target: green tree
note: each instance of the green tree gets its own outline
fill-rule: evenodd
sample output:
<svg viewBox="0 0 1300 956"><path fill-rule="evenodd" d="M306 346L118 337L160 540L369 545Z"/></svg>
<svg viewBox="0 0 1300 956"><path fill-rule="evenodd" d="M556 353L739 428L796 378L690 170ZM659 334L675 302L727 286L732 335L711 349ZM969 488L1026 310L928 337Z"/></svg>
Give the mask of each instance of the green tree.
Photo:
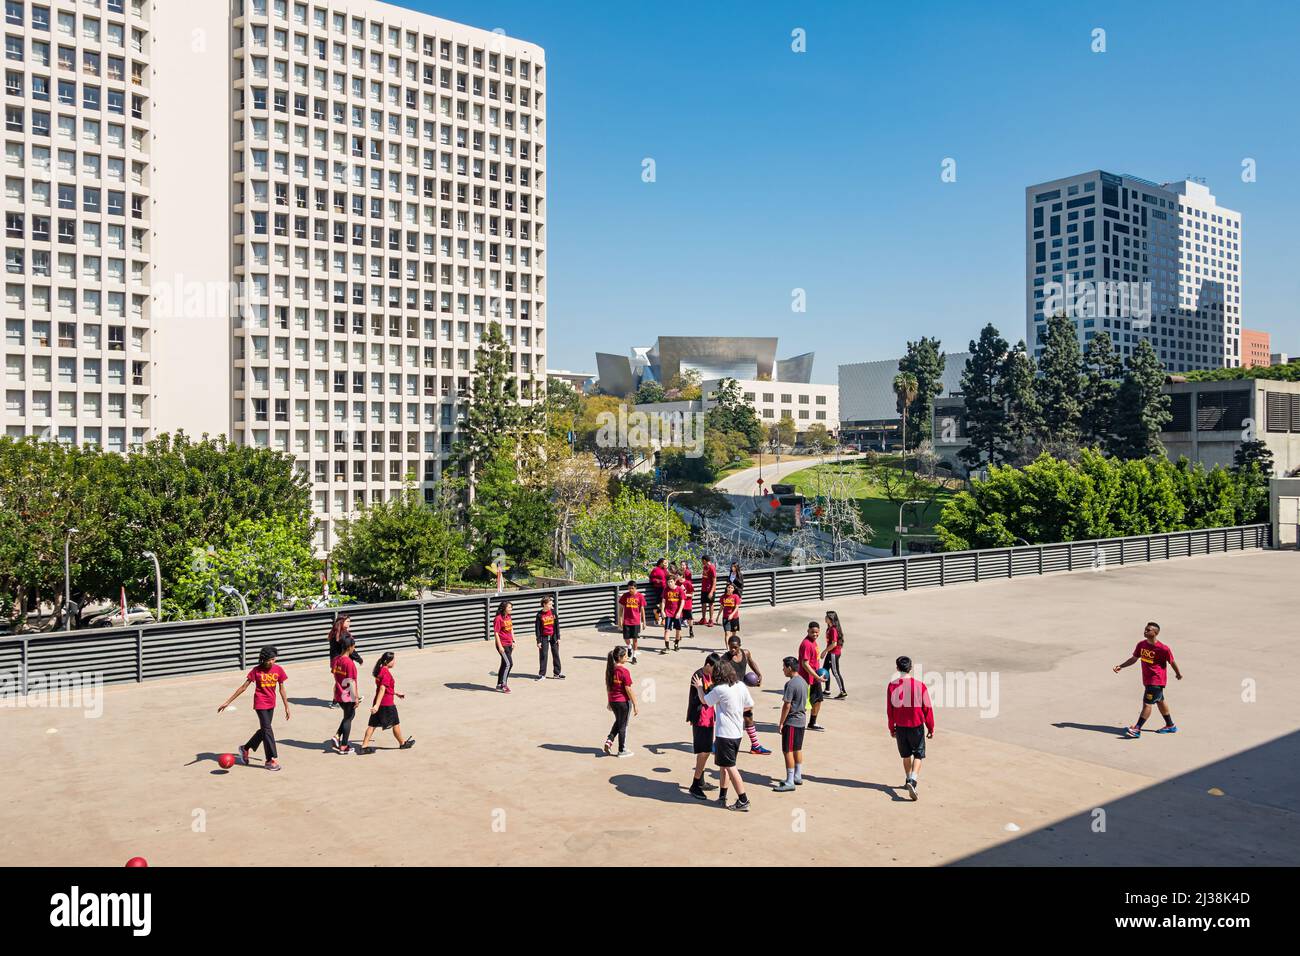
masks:
<svg viewBox="0 0 1300 956"><path fill-rule="evenodd" d="M658 381L646 380L639 386L635 395L635 404L659 404L668 400L664 387Z"/></svg>
<svg viewBox="0 0 1300 956"><path fill-rule="evenodd" d="M769 440L774 444L786 447L792 447L797 439L797 427L792 417L788 414L783 414L779 421L769 427Z"/></svg>
<svg viewBox="0 0 1300 956"><path fill-rule="evenodd" d="M511 371L512 355L499 323L490 322L484 340L476 351L469 406L458 435L457 458L471 501L476 492L479 470L489 458L497 454L499 444L504 440L509 443L517 460L530 463L539 460L537 453L545 427L540 418L541 405L523 405L520 384Z"/></svg>
<svg viewBox="0 0 1300 956"><path fill-rule="evenodd" d="M815 454L823 455L835 446L835 442L825 425L820 422L814 422L804 433L804 445Z"/></svg>
<svg viewBox="0 0 1300 956"><path fill-rule="evenodd" d="M972 469L985 464L994 465L1007 461L1012 454L1002 377L1009 346L992 324L987 324L981 332L979 339L970 343L971 354L966 363L961 382L965 402L968 445L959 452L959 458Z"/></svg>
<svg viewBox="0 0 1300 956"><path fill-rule="evenodd" d="M916 392L909 404L905 440L907 447L916 448L932 437L934 399L942 395L943 391L942 377L946 366L946 356L941 349L940 339L922 336L918 341L908 341L905 354L899 362L899 371L913 375L916 385Z"/></svg>
<svg viewBox="0 0 1300 956"><path fill-rule="evenodd" d="M218 543L202 539L188 540L189 560L180 570L170 592L164 592L167 617L182 619L241 614L242 610L237 597L223 592L222 586L232 587L244 596L250 613L273 613L299 602L306 603L322 592L320 565L308 543L304 542L292 519L284 516L243 520L225 531Z"/></svg>
<svg viewBox="0 0 1300 956"><path fill-rule="evenodd" d="M1001 395L1005 414L1004 430L1006 442L1005 456L1008 461L1018 463L1030 458L1034 445L1042 431L1043 412L1035 386L1035 364L1022 340L1007 352L998 376L997 391Z"/></svg>
<svg viewBox="0 0 1300 956"><path fill-rule="evenodd" d="M512 564L526 564L546 555L556 523L546 492L539 488L528 487L521 483L514 456L514 447L506 438L498 442L495 453L484 459L479 467L476 494L469 511L469 523L474 557L480 564L487 565L498 551L503 552Z"/></svg>
<svg viewBox="0 0 1300 956"><path fill-rule="evenodd" d="M1046 443L1057 448L1073 448L1080 443L1083 407L1084 381L1082 371L1082 357L1075 323L1061 312L1048 319L1043 344L1043 353L1037 364L1039 373L1035 386L1037 401L1041 411L1043 434Z"/></svg>
<svg viewBox="0 0 1300 956"><path fill-rule="evenodd" d="M1080 430L1080 443L1093 447L1110 448L1114 437L1117 394L1123 370L1122 362L1107 331L1099 331L1088 343L1083 354L1084 378Z"/></svg>
<svg viewBox="0 0 1300 956"><path fill-rule="evenodd" d="M765 441L765 431L752 404L745 400L738 382L733 378L722 378L713 397L716 404L706 414L705 429L718 433L737 433L745 436L745 450L750 452L757 451Z"/></svg>
<svg viewBox="0 0 1300 956"><path fill-rule="evenodd" d="M676 510L624 489L609 504L584 514L576 523L574 537L576 550L606 572L622 578L643 574L660 557L664 557L666 539L669 560L676 562L688 556L689 529Z"/></svg>
<svg viewBox="0 0 1300 956"><path fill-rule="evenodd" d="M902 421L901 435L902 441L902 453L905 467L910 431L908 421L908 414L919 393L919 388L916 376L910 372L898 372L892 382L892 387L896 397L896 406L901 415Z"/></svg>
<svg viewBox="0 0 1300 956"><path fill-rule="evenodd" d="M1242 442L1235 451L1233 467L1237 472L1254 465L1265 478L1272 476L1274 470L1273 453L1266 443L1257 439Z"/></svg>
<svg viewBox="0 0 1300 956"><path fill-rule="evenodd" d="M1165 380L1164 368L1149 341L1145 338L1140 341L1127 361L1124 378L1118 389L1116 400L1115 435L1112 452L1121 458L1142 458L1163 454L1164 449L1159 437L1161 430L1173 418L1170 411L1171 399L1161 391Z"/></svg>
<svg viewBox="0 0 1300 956"><path fill-rule="evenodd" d="M417 490L409 486L386 501L370 504L351 520L341 525L339 540L331 555L337 570L347 576L347 592L365 601L386 601L412 599L425 589L443 586L460 578L470 561L462 532L454 525L447 510L432 508L425 504Z"/></svg>

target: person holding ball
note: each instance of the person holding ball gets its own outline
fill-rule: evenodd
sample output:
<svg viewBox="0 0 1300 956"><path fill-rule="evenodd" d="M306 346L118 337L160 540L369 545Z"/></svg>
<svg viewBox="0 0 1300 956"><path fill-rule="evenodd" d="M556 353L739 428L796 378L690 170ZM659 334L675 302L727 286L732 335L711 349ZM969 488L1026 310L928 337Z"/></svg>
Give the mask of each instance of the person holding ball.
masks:
<svg viewBox="0 0 1300 956"><path fill-rule="evenodd" d="M728 648L723 660L730 662L739 683L747 687L760 687L762 682L762 675L750 652L741 646L741 640L739 634L732 634L728 639ZM743 727L751 743L750 754L761 755L768 755L772 752L759 743L756 727L753 716L753 707L752 703L743 711Z"/></svg>

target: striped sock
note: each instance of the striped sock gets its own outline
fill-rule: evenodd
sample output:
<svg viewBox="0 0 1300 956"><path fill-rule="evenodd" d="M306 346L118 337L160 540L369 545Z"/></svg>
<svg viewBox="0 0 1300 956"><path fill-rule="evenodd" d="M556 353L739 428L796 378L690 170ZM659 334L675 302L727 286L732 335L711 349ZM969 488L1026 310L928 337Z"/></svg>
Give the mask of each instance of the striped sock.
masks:
<svg viewBox="0 0 1300 956"><path fill-rule="evenodd" d="M760 746L756 728L756 726L749 726L745 728L750 739L752 748L756 749Z"/></svg>

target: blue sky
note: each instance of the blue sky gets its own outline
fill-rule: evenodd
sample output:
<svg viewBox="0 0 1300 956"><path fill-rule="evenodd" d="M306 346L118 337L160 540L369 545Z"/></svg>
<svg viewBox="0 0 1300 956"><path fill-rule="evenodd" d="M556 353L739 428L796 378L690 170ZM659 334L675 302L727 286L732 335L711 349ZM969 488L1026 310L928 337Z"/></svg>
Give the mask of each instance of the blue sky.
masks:
<svg viewBox="0 0 1300 956"><path fill-rule="evenodd" d="M895 357L909 338L937 334L949 351L961 351L987 321L1013 341L1024 336L1024 186L1096 167L1162 181L1202 175L1220 203L1243 213L1243 325L1272 332L1274 351L1300 352L1297 216L1300 211L1299 149L1295 112L1297 5L1256 3L732 3L402 0L418 10L535 41L548 51L548 360L550 367L594 371L594 351L623 352L660 334L780 335L782 356L816 350L815 380L834 382L838 363ZM791 30L806 30L807 53L791 52ZM794 288L806 289L807 313L790 310ZM956 182L939 178L944 158L956 159ZM642 159L655 159L657 181L642 182ZM1093 29L1105 29L1106 52L1091 52ZM1256 182L1241 181L1245 158L1256 160Z"/></svg>

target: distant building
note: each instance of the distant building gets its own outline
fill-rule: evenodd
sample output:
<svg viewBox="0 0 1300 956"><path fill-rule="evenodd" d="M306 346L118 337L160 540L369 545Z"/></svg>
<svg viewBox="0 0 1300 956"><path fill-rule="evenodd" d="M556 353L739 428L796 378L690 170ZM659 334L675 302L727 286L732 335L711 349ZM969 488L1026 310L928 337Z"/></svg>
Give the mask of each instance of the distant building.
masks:
<svg viewBox="0 0 1300 956"><path fill-rule="evenodd" d="M754 407L760 421L765 426L777 425L786 416L794 422L797 434L801 436L814 424L820 424L834 434L839 428L839 386L813 383L779 382L737 379L737 383L744 400ZM722 379L711 379L701 383L702 400L686 402L682 401L635 405L637 411L652 413L666 413L707 412L717 405L717 395Z"/></svg>
<svg viewBox="0 0 1300 956"><path fill-rule="evenodd" d="M564 381L578 391L583 392L589 391L593 387L596 377L594 373L576 372L565 370L554 370L548 369L546 374L548 381L555 380Z"/></svg>
<svg viewBox="0 0 1300 956"><path fill-rule="evenodd" d="M839 365L839 384L841 440L846 443L884 447L898 442L901 424L893 382L899 371L899 359ZM942 378L943 396L960 391L960 383L970 352L948 353Z"/></svg>
<svg viewBox="0 0 1300 956"><path fill-rule="evenodd" d="M603 394L619 396L633 394L645 382L656 382L666 385L686 373L695 373L701 382L731 378L741 381L759 381L810 384L814 353L807 353L783 360L776 359L777 337L659 336L654 346L633 347L628 355L597 353L598 374L596 388Z"/></svg>
<svg viewBox="0 0 1300 956"><path fill-rule="evenodd" d="M1241 366L1246 368L1255 367L1266 367L1272 365L1270 336L1268 332L1246 329L1242 328L1241 333Z"/></svg>
<svg viewBox="0 0 1300 956"><path fill-rule="evenodd" d="M1171 419L1159 435L1167 456L1176 462L1181 456L1207 467L1232 465L1236 451L1246 440L1261 440L1273 454L1274 475L1284 476L1300 468L1300 383L1259 379L1240 379L1223 381L1171 382L1161 389L1171 397ZM962 475L967 471L957 454L968 445L964 399L957 397L936 400L934 416L934 450L939 459Z"/></svg>
<svg viewBox="0 0 1300 956"><path fill-rule="evenodd" d="M1287 352L1270 353L1270 365L1283 365L1290 364L1291 359Z"/></svg>

